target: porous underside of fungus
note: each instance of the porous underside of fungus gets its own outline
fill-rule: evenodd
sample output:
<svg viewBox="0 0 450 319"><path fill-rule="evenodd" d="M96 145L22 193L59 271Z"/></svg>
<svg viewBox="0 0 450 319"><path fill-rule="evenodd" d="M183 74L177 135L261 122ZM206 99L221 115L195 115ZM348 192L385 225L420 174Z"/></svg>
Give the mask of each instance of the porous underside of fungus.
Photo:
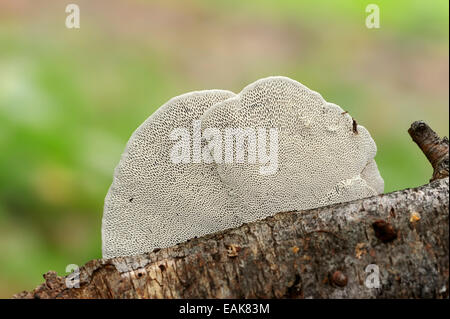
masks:
<svg viewBox="0 0 450 319"><path fill-rule="evenodd" d="M365 128L359 125L355 127L352 117L338 106L327 102L317 93L286 77L269 77L252 83L236 95L230 91L214 90L189 93L170 100L144 122L132 135L116 169L114 179L105 200L102 230L103 254L104 258L149 252L156 248L164 248L194 237L234 227L272 215L278 212L307 209L372 196L383 192L384 184L375 163L376 145ZM203 137L202 144L216 161L196 163L174 163L170 157L175 142L168 137L175 128L190 128L192 134L196 135L192 123L196 120L201 120L202 130L252 129L256 132L267 132L265 147L252 148L248 139L244 143L247 158L253 156L257 158L261 151L270 154L269 131L275 129L277 133L276 163L275 170L269 174L263 170L271 163L229 161L221 160L214 147L208 144L211 140Z"/></svg>

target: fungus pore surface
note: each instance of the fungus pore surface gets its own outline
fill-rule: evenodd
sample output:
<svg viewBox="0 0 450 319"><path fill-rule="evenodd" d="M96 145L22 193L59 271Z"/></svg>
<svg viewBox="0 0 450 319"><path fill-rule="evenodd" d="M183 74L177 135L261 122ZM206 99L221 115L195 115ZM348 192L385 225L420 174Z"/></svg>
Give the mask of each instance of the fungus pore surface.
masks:
<svg viewBox="0 0 450 319"><path fill-rule="evenodd" d="M232 92L219 90L192 92L172 99L150 116L132 135L116 169L114 179L105 200L102 229L103 258L150 252L156 248L164 248L195 237L234 227L284 211L302 210L372 196L383 192L384 184L375 162L376 146L367 130L358 124L354 130L352 117L338 106L325 101L321 95L286 77L269 77L252 83L236 95ZM182 133L190 132L184 148L173 148L183 141ZM185 150L187 156L177 156L179 150Z"/></svg>

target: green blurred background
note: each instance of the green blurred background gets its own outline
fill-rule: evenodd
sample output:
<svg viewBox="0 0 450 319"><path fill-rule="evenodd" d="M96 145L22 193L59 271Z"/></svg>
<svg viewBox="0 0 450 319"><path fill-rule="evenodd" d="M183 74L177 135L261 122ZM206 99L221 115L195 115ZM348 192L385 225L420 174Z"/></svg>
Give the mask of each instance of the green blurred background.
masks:
<svg viewBox="0 0 450 319"><path fill-rule="evenodd" d="M325 99L341 106L370 131L378 146L377 161L388 192L426 183L431 175L431 167L406 132L411 122L418 119L426 120L440 135L448 135L448 53L448 1L360 1L356 0L334 1L263 0L247 1L183 1L93 0L81 1L0 0L0 297L6 297L25 289L31 289L43 281L42 274L51 269L64 276L67 264L82 264L101 255L100 229L104 196L112 180L113 170L131 133L157 108L172 97L192 90L221 88L238 92L246 85L259 78L271 75L286 75L321 93ZM65 8L71 1L81 8L81 29L67 29ZM366 7L370 2L380 6L380 29L369 29L365 27Z"/></svg>

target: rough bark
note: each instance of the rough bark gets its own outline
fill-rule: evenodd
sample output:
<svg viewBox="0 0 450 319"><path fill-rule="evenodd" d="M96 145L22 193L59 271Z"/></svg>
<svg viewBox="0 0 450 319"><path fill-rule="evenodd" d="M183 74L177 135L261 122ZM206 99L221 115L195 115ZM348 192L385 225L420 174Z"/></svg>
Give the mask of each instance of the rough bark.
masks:
<svg viewBox="0 0 450 319"><path fill-rule="evenodd" d="M409 133L427 156L438 173L431 183L423 186L350 202L304 211L280 213L266 219L196 239L168 248L141 255L109 259L94 260L81 267L78 275L74 273L66 277L58 277L54 271L44 275L46 282L32 291L19 293L14 298L449 298L449 179L439 177L448 176L448 140L433 140L438 144L432 144L424 135L432 136L430 127L413 123ZM374 266L367 265L375 265L379 271L380 287L370 289L365 282L374 283ZM66 281L73 284L79 283L79 288L68 288ZM442 143L447 143L447 152L442 152ZM447 166L441 162L447 155Z"/></svg>

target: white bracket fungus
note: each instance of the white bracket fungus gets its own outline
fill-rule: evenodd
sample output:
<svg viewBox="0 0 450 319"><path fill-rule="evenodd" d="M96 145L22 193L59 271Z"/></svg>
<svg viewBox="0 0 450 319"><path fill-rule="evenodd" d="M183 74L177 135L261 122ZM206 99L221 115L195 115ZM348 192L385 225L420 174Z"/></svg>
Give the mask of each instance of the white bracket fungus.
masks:
<svg viewBox="0 0 450 319"><path fill-rule="evenodd" d="M286 77L269 77L250 84L238 94L220 90L193 92L171 99L146 120L132 135L116 169L114 179L105 200L102 230L103 254L105 258L149 252L156 248L164 248L195 237L234 227L272 215L278 212L307 209L372 196L383 192L384 184L375 163L376 145L365 128L359 125L337 105L326 102L321 95Z"/></svg>

